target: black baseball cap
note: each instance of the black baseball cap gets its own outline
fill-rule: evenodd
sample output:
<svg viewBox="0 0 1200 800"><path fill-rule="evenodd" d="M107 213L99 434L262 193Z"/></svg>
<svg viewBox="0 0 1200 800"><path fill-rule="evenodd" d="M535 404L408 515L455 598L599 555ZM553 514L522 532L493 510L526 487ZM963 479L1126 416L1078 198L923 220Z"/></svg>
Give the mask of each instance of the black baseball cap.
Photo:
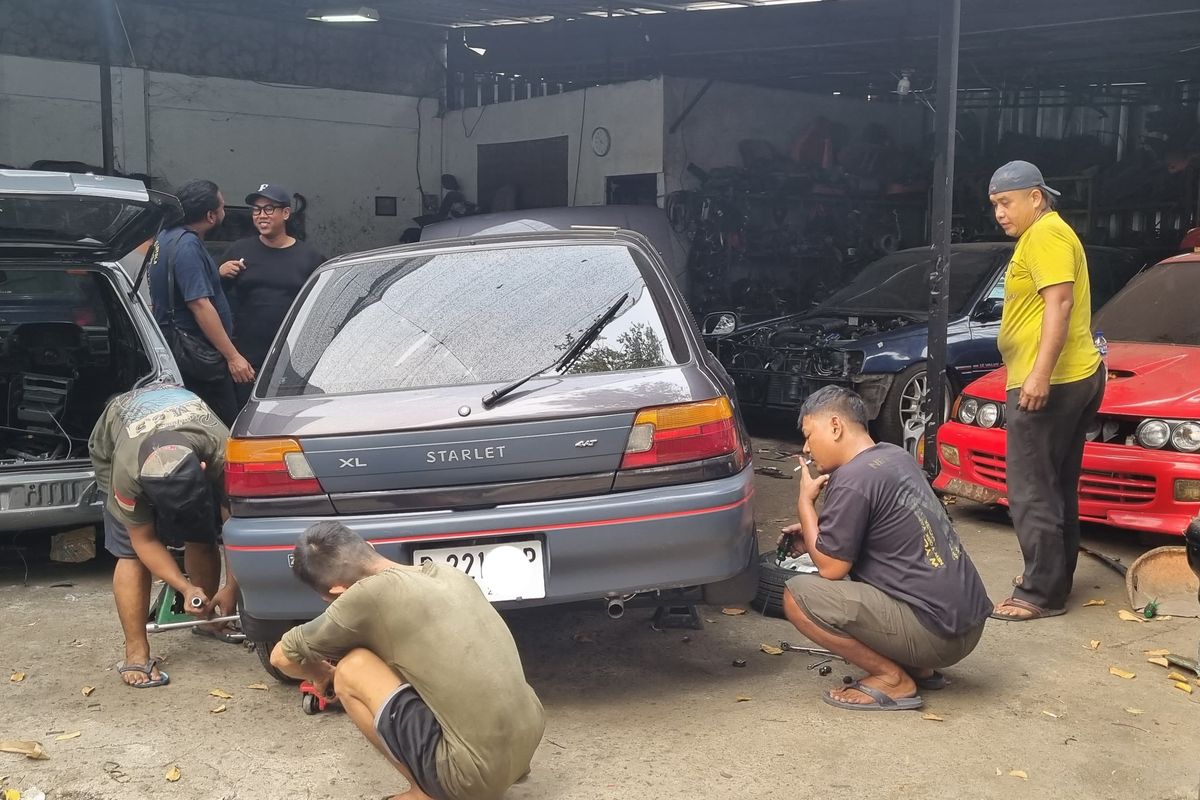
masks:
<svg viewBox="0 0 1200 800"><path fill-rule="evenodd" d="M292 202L292 194L281 185L265 183L260 185L258 189L246 196L245 201L248 205L253 204L256 198L261 198L269 200L279 205L290 207Z"/></svg>
<svg viewBox="0 0 1200 800"><path fill-rule="evenodd" d="M196 541L196 534L211 530L215 517L214 494L199 457L190 441L180 433L173 431L161 431L146 438L139 447L139 478L144 494L153 506L159 536L167 543L180 544L184 541Z"/></svg>

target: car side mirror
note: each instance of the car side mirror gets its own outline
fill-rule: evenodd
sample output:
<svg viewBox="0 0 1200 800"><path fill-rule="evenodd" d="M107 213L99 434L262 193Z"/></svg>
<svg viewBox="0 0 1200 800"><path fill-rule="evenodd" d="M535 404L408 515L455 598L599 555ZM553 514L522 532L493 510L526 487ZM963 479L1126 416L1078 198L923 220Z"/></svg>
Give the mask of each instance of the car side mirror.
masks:
<svg viewBox="0 0 1200 800"><path fill-rule="evenodd" d="M974 317L977 321L988 322L1000 320L1003 314L1004 302L1004 298L986 298L977 306Z"/></svg>
<svg viewBox="0 0 1200 800"><path fill-rule="evenodd" d="M708 314L704 319L702 327L703 334L707 336L722 336L727 335L735 331L739 324L738 315L732 312L717 312Z"/></svg>

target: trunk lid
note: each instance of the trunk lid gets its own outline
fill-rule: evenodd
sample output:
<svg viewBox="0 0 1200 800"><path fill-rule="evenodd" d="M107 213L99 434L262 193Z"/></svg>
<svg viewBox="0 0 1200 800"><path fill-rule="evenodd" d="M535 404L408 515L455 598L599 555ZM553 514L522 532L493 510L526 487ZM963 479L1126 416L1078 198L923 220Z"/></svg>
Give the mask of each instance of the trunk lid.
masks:
<svg viewBox="0 0 1200 800"><path fill-rule="evenodd" d="M106 176L0 169L0 258L33 257L42 261L57 260L67 263L88 259L95 261L115 261L155 235L161 224L182 214L178 201L172 196L147 189L138 181Z"/></svg>

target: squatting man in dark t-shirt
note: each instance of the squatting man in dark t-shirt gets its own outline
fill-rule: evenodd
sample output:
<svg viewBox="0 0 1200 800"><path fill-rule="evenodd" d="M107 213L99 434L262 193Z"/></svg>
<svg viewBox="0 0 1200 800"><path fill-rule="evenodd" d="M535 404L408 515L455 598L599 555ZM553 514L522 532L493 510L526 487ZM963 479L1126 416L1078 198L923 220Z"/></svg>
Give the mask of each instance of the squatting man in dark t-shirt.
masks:
<svg viewBox="0 0 1200 800"><path fill-rule="evenodd" d="M456 569L430 561L418 566L403 565L380 556L371 545L340 523L318 522L302 534L294 550L294 574L331 604L321 616L286 633L271 654L271 663L284 674L310 679L323 694L331 686L353 723L410 783L412 788L392 800L499 800L510 786L525 775L545 729L542 705L526 681L517 648L510 631L474 580Z"/></svg>
<svg viewBox="0 0 1200 800"><path fill-rule="evenodd" d="M876 444L868 433L865 406L857 393L829 385L810 396L801 408L800 423L805 439L804 453L812 458L821 474L813 479L807 469L800 470L799 523L783 530L795 537L794 554L809 553L819 574L791 577L783 597L785 615L803 635L867 672L865 678L823 694L826 703L850 710L913 710L924 705L918 691L942 689L947 681L938 670L960 662L976 647L992 607L977 571L962 546L946 512L911 455L893 444ZM819 516L814 504L824 488L824 502Z"/></svg>

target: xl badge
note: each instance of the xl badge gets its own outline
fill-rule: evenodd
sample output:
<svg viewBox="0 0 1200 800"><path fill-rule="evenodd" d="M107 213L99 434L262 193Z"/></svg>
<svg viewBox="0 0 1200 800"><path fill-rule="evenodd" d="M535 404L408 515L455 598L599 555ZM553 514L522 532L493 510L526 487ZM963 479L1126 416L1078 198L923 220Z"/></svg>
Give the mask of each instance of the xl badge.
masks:
<svg viewBox="0 0 1200 800"><path fill-rule="evenodd" d="M368 466L358 457L354 457L352 458L339 458L340 463L339 466L340 469L351 468L362 468Z"/></svg>

